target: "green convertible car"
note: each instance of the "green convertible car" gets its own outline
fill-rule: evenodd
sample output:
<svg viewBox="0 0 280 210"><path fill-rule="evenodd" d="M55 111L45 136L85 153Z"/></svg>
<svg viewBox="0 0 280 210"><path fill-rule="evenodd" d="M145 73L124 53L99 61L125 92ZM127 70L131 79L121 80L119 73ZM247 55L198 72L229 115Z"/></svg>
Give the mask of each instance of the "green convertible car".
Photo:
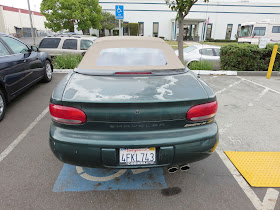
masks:
<svg viewBox="0 0 280 210"><path fill-rule="evenodd" d="M100 168L129 168L168 167L170 172L174 172L180 167L186 169L188 164L208 157L215 149L218 143L218 127L214 119L217 109L216 97L210 87L195 74L184 67L170 46L161 39L148 37L107 37L97 39L88 50L80 64L60 82L53 92L49 106L52 119L50 130L50 147L57 158L63 162L75 165Z"/></svg>

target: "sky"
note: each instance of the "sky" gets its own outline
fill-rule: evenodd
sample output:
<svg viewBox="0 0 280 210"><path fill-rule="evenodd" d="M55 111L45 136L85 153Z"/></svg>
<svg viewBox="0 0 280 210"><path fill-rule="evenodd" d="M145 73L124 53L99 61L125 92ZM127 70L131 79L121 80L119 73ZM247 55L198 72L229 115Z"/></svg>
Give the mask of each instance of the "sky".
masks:
<svg viewBox="0 0 280 210"><path fill-rule="evenodd" d="M28 9L28 7L27 0L0 0L0 5L2 5L14 7L22 9ZM34 11L38 11L39 13L40 9L40 5L42 1L43 0L29 0L30 4L30 9Z"/></svg>

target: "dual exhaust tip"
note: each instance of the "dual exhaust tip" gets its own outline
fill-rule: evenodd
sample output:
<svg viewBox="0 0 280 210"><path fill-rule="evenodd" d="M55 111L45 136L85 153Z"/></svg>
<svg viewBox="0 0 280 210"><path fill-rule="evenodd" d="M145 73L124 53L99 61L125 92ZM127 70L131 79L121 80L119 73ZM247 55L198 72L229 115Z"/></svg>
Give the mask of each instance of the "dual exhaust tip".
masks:
<svg viewBox="0 0 280 210"><path fill-rule="evenodd" d="M174 173L178 171L180 169L182 171L188 171L186 170L190 169L190 165L188 164L183 165L179 166L180 167L174 166L170 167L167 169L169 173Z"/></svg>

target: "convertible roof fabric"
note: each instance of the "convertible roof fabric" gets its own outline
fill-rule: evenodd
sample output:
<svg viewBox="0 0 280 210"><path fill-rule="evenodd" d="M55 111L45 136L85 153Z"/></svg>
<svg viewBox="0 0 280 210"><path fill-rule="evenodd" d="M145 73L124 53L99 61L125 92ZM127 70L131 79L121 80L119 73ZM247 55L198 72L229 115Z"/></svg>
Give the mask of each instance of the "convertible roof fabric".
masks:
<svg viewBox="0 0 280 210"><path fill-rule="evenodd" d="M150 37L127 36L123 37L110 37L98 38L87 51L78 67L76 68L81 69L94 70L114 70L134 71L157 70L174 70L185 69L184 65L180 61L174 51L165 41L160 38ZM96 62L98 58L101 51L101 50L108 48L149 48L158 49L162 51L168 64L157 66L98 66Z"/></svg>

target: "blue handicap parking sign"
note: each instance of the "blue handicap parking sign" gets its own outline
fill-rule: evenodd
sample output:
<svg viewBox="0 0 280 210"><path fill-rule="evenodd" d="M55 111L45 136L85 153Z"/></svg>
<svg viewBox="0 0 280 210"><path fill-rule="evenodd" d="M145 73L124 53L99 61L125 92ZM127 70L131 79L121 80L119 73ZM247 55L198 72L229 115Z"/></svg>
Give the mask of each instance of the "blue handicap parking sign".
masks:
<svg viewBox="0 0 280 210"><path fill-rule="evenodd" d="M89 168L74 166L65 163L62 169L54 186L53 190L54 192L77 191L93 191L116 190L127 190L162 189L167 188L162 168L148 169L105 169Z"/></svg>
<svg viewBox="0 0 280 210"><path fill-rule="evenodd" d="M115 18L118 19L124 19L124 6L122 5L116 5L115 8Z"/></svg>

